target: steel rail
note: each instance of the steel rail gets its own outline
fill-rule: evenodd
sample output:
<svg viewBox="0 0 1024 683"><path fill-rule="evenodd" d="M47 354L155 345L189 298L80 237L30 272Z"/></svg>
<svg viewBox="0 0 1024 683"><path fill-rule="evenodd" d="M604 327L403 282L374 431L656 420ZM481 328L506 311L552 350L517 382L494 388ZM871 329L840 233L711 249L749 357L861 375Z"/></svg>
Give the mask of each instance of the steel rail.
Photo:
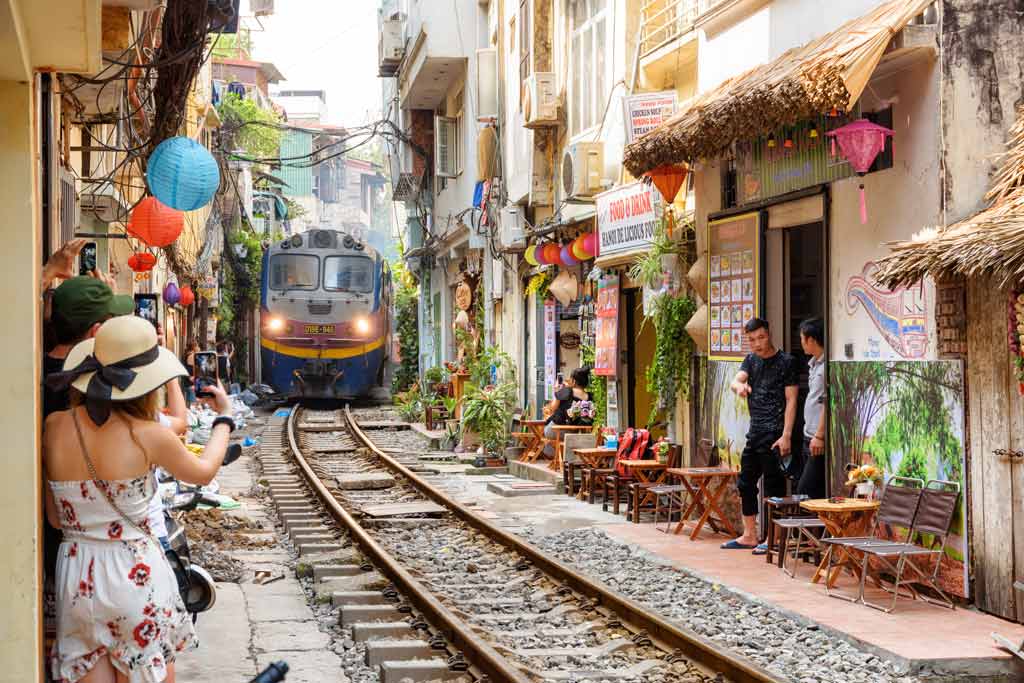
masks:
<svg viewBox="0 0 1024 683"><path fill-rule="evenodd" d="M702 665L722 674L735 683L793 683L790 678L770 672L744 657L720 650L720 646L689 629L671 622L651 612L639 603L612 591L602 584L578 573L573 569L540 550L535 546L493 524L460 503L378 448L361 429L346 404L345 414L350 430L363 445L372 451L392 471L406 478L426 496L493 540L522 555L551 576L609 609L625 622L644 630L653 638L662 642Z"/></svg>
<svg viewBox="0 0 1024 683"><path fill-rule="evenodd" d="M299 408L295 406L289 416L287 426L288 441L295 459L305 479L332 517L347 529L351 537L382 573L388 577L395 585L424 615L432 625L441 627L447 642L462 652L469 664L487 676L492 683L535 683L520 668L505 658L453 613L369 535L350 513L341 506L309 465L298 446L295 436L295 422Z"/></svg>

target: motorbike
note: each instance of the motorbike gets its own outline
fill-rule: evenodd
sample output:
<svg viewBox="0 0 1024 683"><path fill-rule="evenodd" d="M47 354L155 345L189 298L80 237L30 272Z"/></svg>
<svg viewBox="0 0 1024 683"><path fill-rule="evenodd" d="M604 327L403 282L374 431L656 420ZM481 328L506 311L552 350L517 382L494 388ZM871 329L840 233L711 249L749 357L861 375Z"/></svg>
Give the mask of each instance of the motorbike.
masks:
<svg viewBox="0 0 1024 683"><path fill-rule="evenodd" d="M172 504L165 506L164 513L168 546L165 550L165 554L177 580L180 594L187 611L192 614L194 623L198 614L207 611L213 607L216 601L216 591L214 579L207 571L191 560L191 553L182 518L182 513L193 510L202 504L215 508L220 506L219 501L204 493L200 487L184 487L179 483L178 488L179 492ZM242 450L240 445L234 444L229 447L222 466L229 465L239 458ZM270 682L276 679L265 679Z"/></svg>

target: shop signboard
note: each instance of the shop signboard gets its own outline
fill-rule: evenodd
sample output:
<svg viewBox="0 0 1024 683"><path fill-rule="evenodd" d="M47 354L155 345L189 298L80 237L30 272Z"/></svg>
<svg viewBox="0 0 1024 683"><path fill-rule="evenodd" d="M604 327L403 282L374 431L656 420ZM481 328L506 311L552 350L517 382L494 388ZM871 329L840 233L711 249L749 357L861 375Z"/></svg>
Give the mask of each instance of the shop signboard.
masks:
<svg viewBox="0 0 1024 683"><path fill-rule="evenodd" d="M760 297L758 276L760 271L759 236L759 212L752 212L708 222L709 270L709 346L711 360L741 360L750 350L742 327L753 317L760 317Z"/></svg>
<svg viewBox="0 0 1024 683"><path fill-rule="evenodd" d="M544 375L545 399L551 401L554 397L554 390L557 368L557 351L556 347L557 339L556 305L554 300L548 299L544 304Z"/></svg>
<svg viewBox="0 0 1024 683"><path fill-rule="evenodd" d="M619 416L618 393L618 382L610 379L607 383L606 418L606 426L612 428L617 432L621 431Z"/></svg>
<svg viewBox="0 0 1024 683"><path fill-rule="evenodd" d="M676 91L662 91L639 94L623 98L625 114L627 144L630 143L663 124L676 114L678 98Z"/></svg>
<svg viewBox="0 0 1024 683"><path fill-rule="evenodd" d="M598 285L597 308L596 318L597 328L594 371L596 375L614 377L617 373L618 348L617 344L619 289L619 275L611 275L602 278Z"/></svg>
<svg viewBox="0 0 1024 683"><path fill-rule="evenodd" d="M645 250L653 243L656 227L662 212L660 195L651 185L640 182L634 182L597 195L595 199L596 205L599 242L599 254L600 258Z"/></svg>

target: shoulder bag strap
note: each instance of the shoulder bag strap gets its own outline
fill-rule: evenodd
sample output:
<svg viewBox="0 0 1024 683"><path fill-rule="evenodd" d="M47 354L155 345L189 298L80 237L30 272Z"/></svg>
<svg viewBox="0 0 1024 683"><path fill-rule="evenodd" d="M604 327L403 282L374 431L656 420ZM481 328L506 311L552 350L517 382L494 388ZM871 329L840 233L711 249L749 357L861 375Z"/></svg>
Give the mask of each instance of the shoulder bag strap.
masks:
<svg viewBox="0 0 1024 683"><path fill-rule="evenodd" d="M87 450L83 434L79 424L77 407L72 412L72 416L82 454L85 461L93 483L104 495L108 503L118 514L122 519L156 545L162 553L163 549L151 532L143 528L124 513L114 500L107 485L102 484Z"/></svg>

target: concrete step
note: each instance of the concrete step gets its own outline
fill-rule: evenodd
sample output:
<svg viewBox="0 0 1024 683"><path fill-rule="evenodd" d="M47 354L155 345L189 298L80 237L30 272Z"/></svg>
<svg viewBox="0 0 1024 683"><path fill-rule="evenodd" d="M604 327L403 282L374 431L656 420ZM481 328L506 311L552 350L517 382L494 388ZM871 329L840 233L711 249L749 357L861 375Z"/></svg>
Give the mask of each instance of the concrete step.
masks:
<svg viewBox="0 0 1024 683"><path fill-rule="evenodd" d="M336 605L383 605L392 604L392 601L388 600L381 591L339 591L332 594L332 602Z"/></svg>
<svg viewBox="0 0 1024 683"><path fill-rule="evenodd" d="M339 564L335 565L314 565L312 569L314 581L321 582L328 579L353 576L363 574L364 571L359 564Z"/></svg>
<svg viewBox="0 0 1024 683"><path fill-rule="evenodd" d="M368 666L376 667L387 661L400 661L420 659L429 659L440 653L431 648L428 642L421 640L410 640L374 640L366 642L366 650L365 661Z"/></svg>
<svg viewBox="0 0 1024 683"><path fill-rule="evenodd" d="M380 639L385 639L393 641L404 639L416 639L421 632L414 629L406 622L402 621L392 622L361 622L351 624L352 632L352 637L355 642L362 642Z"/></svg>
<svg viewBox="0 0 1024 683"><path fill-rule="evenodd" d="M458 683L472 680L470 676L464 672L450 671L446 659L420 659L422 660L399 661L388 661L380 664L380 683L401 683L406 680L415 683Z"/></svg>
<svg viewBox="0 0 1024 683"><path fill-rule="evenodd" d="M341 550L343 546L338 543L332 543L313 542L297 544L298 553L301 558L311 554L326 553Z"/></svg>

